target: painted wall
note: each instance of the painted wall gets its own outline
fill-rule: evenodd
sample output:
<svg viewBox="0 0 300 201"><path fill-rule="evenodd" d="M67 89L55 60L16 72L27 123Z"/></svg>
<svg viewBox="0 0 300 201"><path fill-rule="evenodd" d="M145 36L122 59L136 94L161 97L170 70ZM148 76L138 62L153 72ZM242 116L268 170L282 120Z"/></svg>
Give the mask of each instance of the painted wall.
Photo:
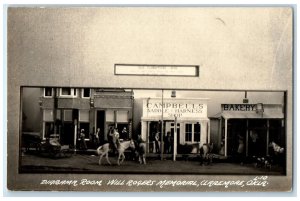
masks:
<svg viewBox="0 0 300 201"><path fill-rule="evenodd" d="M39 104L39 100L41 93L41 89L39 88L23 88L22 106L23 110L22 112L23 116L22 115L23 122L23 126L22 131L27 132L41 132L42 128L41 119L42 121L42 113Z"/></svg>
<svg viewBox="0 0 300 201"><path fill-rule="evenodd" d="M216 8L212 9L202 8L86 8L59 9L47 8L42 9L26 8L9 8L8 13L8 52L13 53L8 56L8 65L9 81L18 78L14 84L57 86L141 87L168 88L234 89L285 89L291 85L292 59L292 10L288 8ZM151 76L147 77L129 76L114 76L114 67L115 63L144 64L181 64L200 65L200 77L169 77Z"/></svg>

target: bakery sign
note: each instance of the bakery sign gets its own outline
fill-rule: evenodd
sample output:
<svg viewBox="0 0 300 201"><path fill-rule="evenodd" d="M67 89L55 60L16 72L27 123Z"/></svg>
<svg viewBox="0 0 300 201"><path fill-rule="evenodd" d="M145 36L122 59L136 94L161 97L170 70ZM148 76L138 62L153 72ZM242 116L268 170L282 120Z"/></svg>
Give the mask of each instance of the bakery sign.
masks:
<svg viewBox="0 0 300 201"><path fill-rule="evenodd" d="M205 100L201 99L194 99L190 100L182 99L167 99L162 101L161 99L145 99L143 103L143 117L157 117L161 118L162 114L164 118L172 118L176 117L181 118L206 118L207 116L207 104Z"/></svg>
<svg viewBox="0 0 300 201"><path fill-rule="evenodd" d="M222 111L228 111L243 112L247 112L256 111L257 107L257 104L223 104L221 105Z"/></svg>

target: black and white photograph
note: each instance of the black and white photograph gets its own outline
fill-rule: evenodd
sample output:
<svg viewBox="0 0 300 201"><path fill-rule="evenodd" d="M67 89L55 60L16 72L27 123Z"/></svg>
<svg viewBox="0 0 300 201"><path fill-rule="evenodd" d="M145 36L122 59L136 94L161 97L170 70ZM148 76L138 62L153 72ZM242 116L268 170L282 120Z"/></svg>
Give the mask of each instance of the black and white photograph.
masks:
<svg viewBox="0 0 300 201"><path fill-rule="evenodd" d="M14 191L85 191L108 192L230 192L288 192L292 191L293 171L293 121L294 21L294 6L207 6L174 7L86 6L75 6L49 6L7 7L7 69L8 73L7 86L7 188Z"/></svg>

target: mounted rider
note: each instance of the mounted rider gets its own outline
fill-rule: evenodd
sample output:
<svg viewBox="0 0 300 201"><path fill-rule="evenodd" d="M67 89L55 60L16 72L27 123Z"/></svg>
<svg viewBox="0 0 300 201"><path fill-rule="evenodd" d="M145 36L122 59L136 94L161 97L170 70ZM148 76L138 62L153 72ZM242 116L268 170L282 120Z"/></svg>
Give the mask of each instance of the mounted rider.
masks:
<svg viewBox="0 0 300 201"><path fill-rule="evenodd" d="M112 129L114 128L110 128L109 134L110 138L110 144L114 154L115 152L116 154L119 144L120 146L120 140L119 138L120 136L116 128Z"/></svg>

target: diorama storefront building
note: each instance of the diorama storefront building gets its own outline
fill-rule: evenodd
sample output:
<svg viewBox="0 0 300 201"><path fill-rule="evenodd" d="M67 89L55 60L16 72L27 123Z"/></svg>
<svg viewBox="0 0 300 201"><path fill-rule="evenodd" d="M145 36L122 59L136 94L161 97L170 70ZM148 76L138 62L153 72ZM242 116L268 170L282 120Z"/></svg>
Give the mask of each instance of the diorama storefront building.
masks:
<svg viewBox="0 0 300 201"><path fill-rule="evenodd" d="M174 98L170 99L152 98L145 98L143 101L143 109L141 121L141 134L143 139L146 139L147 145L147 153L155 153L163 151L165 153L176 153L181 154L180 145L187 145L196 144L195 149L191 150L192 153L197 153L197 147L209 142L210 140L210 122L207 116L207 103L208 99L184 99ZM154 143L157 139L158 143ZM165 141L169 138L168 142Z"/></svg>
<svg viewBox="0 0 300 201"><path fill-rule="evenodd" d="M236 155L238 149L239 143L244 143L244 154L246 157L261 156L266 156L270 154L269 152L270 148L269 144L273 141L283 147L286 147L284 113L284 109L282 104L266 104L260 103L258 104L221 104L221 112L210 119L212 124L211 139L214 144L218 145L219 153L227 157Z"/></svg>
<svg viewBox="0 0 300 201"><path fill-rule="evenodd" d="M59 137L62 144L73 145L77 143L73 140L78 137L78 133L81 129L85 129L86 138L88 141L89 134L95 132L99 127L102 136L103 135L106 140L109 127L112 126L116 128L121 132L124 127L126 127L128 132L124 138L130 138L132 129L132 118L133 96L133 92L124 90L103 89L77 88L66 88L68 87L56 88L46 87L41 90L42 96L40 99L40 106L43 117L41 124L42 132L42 138L48 138L52 133Z"/></svg>

